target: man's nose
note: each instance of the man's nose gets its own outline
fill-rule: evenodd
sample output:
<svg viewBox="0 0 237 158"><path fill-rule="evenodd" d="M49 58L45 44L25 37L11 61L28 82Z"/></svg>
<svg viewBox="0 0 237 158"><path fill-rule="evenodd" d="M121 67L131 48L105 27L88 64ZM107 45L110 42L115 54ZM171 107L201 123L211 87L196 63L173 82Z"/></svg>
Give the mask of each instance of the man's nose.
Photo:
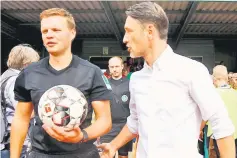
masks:
<svg viewBox="0 0 237 158"><path fill-rule="evenodd" d="M49 30L46 35L47 38L52 38L53 36L53 31Z"/></svg>
<svg viewBox="0 0 237 158"><path fill-rule="evenodd" d="M128 39L126 33L125 34L123 38L123 43L125 43L125 45L128 41Z"/></svg>

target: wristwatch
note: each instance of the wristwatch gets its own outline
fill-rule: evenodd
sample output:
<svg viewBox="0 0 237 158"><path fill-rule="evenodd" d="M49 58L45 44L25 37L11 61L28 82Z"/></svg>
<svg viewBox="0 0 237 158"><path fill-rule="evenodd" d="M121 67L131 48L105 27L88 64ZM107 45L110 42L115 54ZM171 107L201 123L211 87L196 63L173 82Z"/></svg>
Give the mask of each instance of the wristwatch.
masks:
<svg viewBox="0 0 237 158"><path fill-rule="evenodd" d="M80 131L83 133L83 137L81 141L82 142L86 142L88 140L88 136L87 132L83 129Z"/></svg>

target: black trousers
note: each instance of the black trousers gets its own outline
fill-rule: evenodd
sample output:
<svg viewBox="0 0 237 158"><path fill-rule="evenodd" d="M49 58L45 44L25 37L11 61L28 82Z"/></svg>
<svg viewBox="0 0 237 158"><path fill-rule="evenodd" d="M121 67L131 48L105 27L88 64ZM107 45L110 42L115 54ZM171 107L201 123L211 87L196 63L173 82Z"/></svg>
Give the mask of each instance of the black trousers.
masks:
<svg viewBox="0 0 237 158"><path fill-rule="evenodd" d="M75 152L71 154L70 153L66 154L48 154L42 153L32 150L27 158L100 158L98 151L95 145L91 144L91 145L89 148L87 145L87 149L78 151L79 152Z"/></svg>
<svg viewBox="0 0 237 158"><path fill-rule="evenodd" d="M235 139L235 145L236 149L235 147L236 151L236 158L237 158L237 139Z"/></svg>

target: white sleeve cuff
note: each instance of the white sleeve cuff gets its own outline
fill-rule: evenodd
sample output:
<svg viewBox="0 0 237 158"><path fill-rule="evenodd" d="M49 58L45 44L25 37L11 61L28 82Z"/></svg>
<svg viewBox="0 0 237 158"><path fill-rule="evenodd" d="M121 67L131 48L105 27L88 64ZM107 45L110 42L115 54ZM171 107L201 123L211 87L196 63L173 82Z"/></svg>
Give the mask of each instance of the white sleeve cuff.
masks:
<svg viewBox="0 0 237 158"><path fill-rule="evenodd" d="M136 119L132 119L131 114L127 119L127 126L130 132L134 134L138 134L138 123Z"/></svg>
<svg viewBox="0 0 237 158"><path fill-rule="evenodd" d="M211 117L210 119L209 117L209 122L210 122L213 133L213 136L216 138L214 139L218 139L233 135L233 134L235 130L235 128L231 120L228 115L228 113L225 108L224 111L220 111L220 110L212 116Z"/></svg>

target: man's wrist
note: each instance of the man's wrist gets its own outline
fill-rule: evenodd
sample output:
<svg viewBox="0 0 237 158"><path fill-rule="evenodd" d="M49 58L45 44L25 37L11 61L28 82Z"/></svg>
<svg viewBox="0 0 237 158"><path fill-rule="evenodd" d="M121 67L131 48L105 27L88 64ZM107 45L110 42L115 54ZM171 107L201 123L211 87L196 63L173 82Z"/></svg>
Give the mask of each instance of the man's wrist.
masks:
<svg viewBox="0 0 237 158"><path fill-rule="evenodd" d="M118 143L116 143L113 141L111 141L110 144L115 151L117 151L119 148L117 144Z"/></svg>
<svg viewBox="0 0 237 158"><path fill-rule="evenodd" d="M81 143L84 142L88 141L88 136L87 132L83 129L82 128L81 133L82 137L81 135L81 142L80 140Z"/></svg>

